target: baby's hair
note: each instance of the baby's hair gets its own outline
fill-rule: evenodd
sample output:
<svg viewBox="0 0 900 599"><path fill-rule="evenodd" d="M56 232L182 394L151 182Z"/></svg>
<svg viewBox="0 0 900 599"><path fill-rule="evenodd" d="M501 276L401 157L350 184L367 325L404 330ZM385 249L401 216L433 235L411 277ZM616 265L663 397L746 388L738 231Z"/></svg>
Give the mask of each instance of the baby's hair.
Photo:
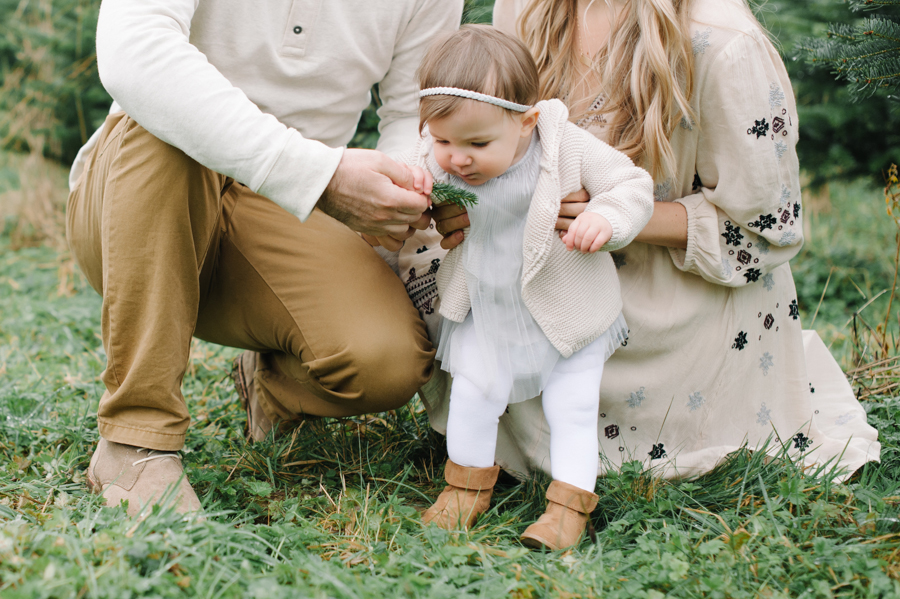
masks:
<svg viewBox="0 0 900 599"><path fill-rule="evenodd" d="M457 31L439 38L430 46L417 72L420 89L439 87L453 87L490 95L519 104L532 105L538 100L540 85L539 75L531 54L523 43L491 26L483 25L465 25ZM421 97L419 109L420 122L419 127L420 132L427 121L448 117L457 111L468 100L460 97L444 95Z"/></svg>

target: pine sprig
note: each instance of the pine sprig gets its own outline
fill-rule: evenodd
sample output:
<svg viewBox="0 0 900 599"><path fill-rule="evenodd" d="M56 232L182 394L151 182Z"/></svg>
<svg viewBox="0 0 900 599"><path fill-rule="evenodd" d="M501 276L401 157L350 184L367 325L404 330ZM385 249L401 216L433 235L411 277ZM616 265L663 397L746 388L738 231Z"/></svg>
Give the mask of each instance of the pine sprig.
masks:
<svg viewBox="0 0 900 599"><path fill-rule="evenodd" d="M450 184L441 182L435 181L432 188L431 198L434 204L452 203L462 208L467 208L476 205L478 200L477 196L473 193L459 188Z"/></svg>

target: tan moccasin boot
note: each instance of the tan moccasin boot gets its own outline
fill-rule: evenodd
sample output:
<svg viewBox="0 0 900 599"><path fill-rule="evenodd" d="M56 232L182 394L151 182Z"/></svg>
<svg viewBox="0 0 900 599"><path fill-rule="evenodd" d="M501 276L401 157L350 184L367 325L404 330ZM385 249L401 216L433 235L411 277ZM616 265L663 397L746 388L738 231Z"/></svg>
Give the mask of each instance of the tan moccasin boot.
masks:
<svg viewBox="0 0 900 599"><path fill-rule="evenodd" d="M111 442L101 438L90 462L87 472L88 485L94 493L101 494L106 498L106 505L112 507L118 506L122 500L128 500L127 513L132 516L145 512L154 504L171 499L179 513L200 512L201 508L199 500L184 474L180 456L177 452L157 451Z"/></svg>
<svg viewBox="0 0 900 599"><path fill-rule="evenodd" d="M247 414L248 431L247 436L248 440L261 441L265 439L274 427L273 423L264 412L258 401L256 388L254 384L254 374L256 370L258 359L258 352L245 351L234 360L231 375L242 404Z"/></svg>
<svg viewBox="0 0 900 599"><path fill-rule="evenodd" d="M585 529L589 515L595 508L599 499L597 495L561 481L553 481L548 488L546 495L548 506L544 514L533 524L528 527L521 537L521 541L529 547L556 550L564 549L576 545Z"/></svg>
<svg viewBox="0 0 900 599"><path fill-rule="evenodd" d="M433 523L441 528L452 530L471 527L479 515L483 514L489 507L493 489L499 474L499 466L484 468L472 468L460 466L448 459L445 469L445 479L448 484L432 506L422 514L423 524Z"/></svg>

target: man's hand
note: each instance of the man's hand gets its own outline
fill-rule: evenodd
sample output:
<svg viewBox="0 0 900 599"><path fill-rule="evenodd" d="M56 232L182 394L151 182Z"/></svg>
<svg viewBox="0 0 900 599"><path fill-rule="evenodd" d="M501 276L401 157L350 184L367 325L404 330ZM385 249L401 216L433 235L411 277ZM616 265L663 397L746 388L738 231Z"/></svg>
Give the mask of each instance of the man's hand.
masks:
<svg viewBox="0 0 900 599"><path fill-rule="evenodd" d="M569 227L567 233L561 238L569 251L577 249L583 253L592 253L597 251L610 240L613 231L610 223L605 217L593 212L583 212L577 216Z"/></svg>
<svg viewBox="0 0 900 599"><path fill-rule="evenodd" d="M366 235L377 238L391 238L402 247L402 241L414 233L411 225L420 225L424 218L427 227L427 217L423 214L428 208L432 182L431 174L416 167L409 167L399 164L376 150L346 149L336 171L317 205L324 212L346 224L350 228Z"/></svg>

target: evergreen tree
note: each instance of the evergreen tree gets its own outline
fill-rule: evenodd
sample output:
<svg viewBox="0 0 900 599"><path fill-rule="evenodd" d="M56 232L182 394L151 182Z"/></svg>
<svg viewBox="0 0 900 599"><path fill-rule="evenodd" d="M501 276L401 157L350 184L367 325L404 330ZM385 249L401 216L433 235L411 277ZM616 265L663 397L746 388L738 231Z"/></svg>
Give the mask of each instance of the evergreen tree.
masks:
<svg viewBox="0 0 900 599"><path fill-rule="evenodd" d="M812 38L805 41L803 48L812 64L828 66L839 80L847 82L851 97L857 101L871 96L880 90L889 93L900 87L900 0L848 0L852 11L873 11L860 22L832 24L828 29L825 38ZM896 96L888 95L891 99L896 101Z"/></svg>

